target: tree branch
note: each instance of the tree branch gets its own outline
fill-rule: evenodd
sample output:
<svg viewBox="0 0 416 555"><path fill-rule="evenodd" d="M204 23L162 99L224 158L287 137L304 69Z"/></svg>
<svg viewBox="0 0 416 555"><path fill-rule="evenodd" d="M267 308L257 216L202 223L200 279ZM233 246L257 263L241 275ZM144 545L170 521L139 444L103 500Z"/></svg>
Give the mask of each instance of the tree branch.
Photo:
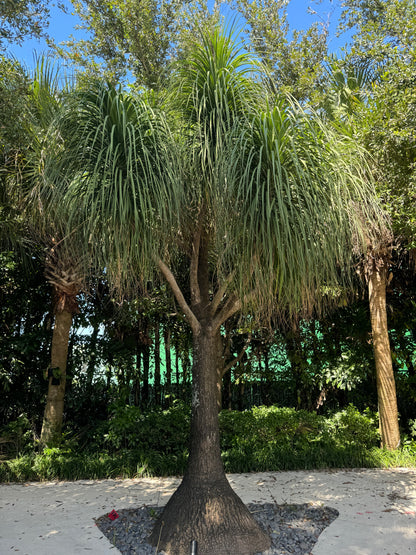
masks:
<svg viewBox="0 0 416 555"><path fill-rule="evenodd" d="M214 328L218 328L229 318L242 309L243 303L236 295L231 295L223 307L218 313L216 317L214 318L213 323ZM255 290L253 290L244 296L244 304L248 303L255 295ZM231 278L231 274L227 279Z"/></svg>
<svg viewBox="0 0 416 555"><path fill-rule="evenodd" d="M211 306L212 314L214 315L218 308L226 292L226 291L234 276L235 272L231 272L224 280L220 286L212 301Z"/></svg>
<svg viewBox="0 0 416 555"><path fill-rule="evenodd" d="M174 276L171 271L165 263L161 260L157 258L157 263L159 268L169 285L179 305L192 329L194 333L198 333L201 327L199 322L192 311L185 299L180 289Z"/></svg>
<svg viewBox="0 0 416 555"><path fill-rule="evenodd" d="M227 364L222 371L222 376L224 376L228 370L229 370L236 364L240 362L248 348L251 342L252 336L251 331L244 346L238 355L238 356L234 357L234 359Z"/></svg>
<svg viewBox="0 0 416 555"><path fill-rule="evenodd" d="M217 315L213 320L213 325L214 329L219 328L225 321L236 313L240 310L242 305L241 300L234 295L232 295L226 302L223 308L219 311Z"/></svg>
<svg viewBox="0 0 416 555"><path fill-rule="evenodd" d="M201 236L201 231L199 230L195 233L192 245L192 253L190 263L190 280L191 300L193 305L201 303L201 295L198 280L198 267L200 246Z"/></svg>

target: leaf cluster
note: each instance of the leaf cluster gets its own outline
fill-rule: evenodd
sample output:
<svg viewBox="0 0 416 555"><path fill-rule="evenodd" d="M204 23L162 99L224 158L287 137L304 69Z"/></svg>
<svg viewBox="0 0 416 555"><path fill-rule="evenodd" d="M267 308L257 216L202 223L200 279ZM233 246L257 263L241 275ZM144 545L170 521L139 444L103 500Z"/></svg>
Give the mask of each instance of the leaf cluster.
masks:
<svg viewBox="0 0 416 555"><path fill-rule="evenodd" d="M314 91L324 78L324 61L327 54L328 44L328 23L322 19L314 23L306 30L293 29L289 24L287 10L289 0L272 1L268 0L229 0L229 4L242 15L246 23L245 44L246 48L256 54L267 69L268 81L276 89L290 94L299 101L311 100L314 96Z"/></svg>
<svg viewBox="0 0 416 555"><path fill-rule="evenodd" d="M177 252L190 256L195 233L201 233L207 249L213 291L223 282L242 304L255 307L254 313L263 314L278 304L281 311L308 313L316 303L322 302L322 286L333 287L345 272L355 248L362 249L370 230L363 231L363 221L373 221L376 230L380 219L379 209L374 202L363 152L348 138L325 126L316 113L306 111L288 97L274 98L254 75L260 67L219 28L204 34L192 47L189 57L179 63L163 110L152 103L152 96L128 94L102 82L78 89L68 96L58 122L58 134L63 140L63 147L57 158L54 151L48 159L47 177L61 196L71 229L83 228L84 249L119 290L150 279L156 258L173 262Z"/></svg>
<svg viewBox="0 0 416 555"><path fill-rule="evenodd" d="M180 50L181 37L186 35L202 21L211 19L205 2L195 2L191 0L171 0L160 2L153 0L111 0L72 0L75 12L82 22L78 27L87 32L87 38L78 40L74 37L55 48L61 56L84 68L90 73L96 76L100 74L114 84L128 76L133 78L136 87L158 90L165 86L168 79L171 61L177 57Z"/></svg>
<svg viewBox="0 0 416 555"><path fill-rule="evenodd" d="M39 38L46 35L45 30L48 27L50 11L49 6L51 3L45 0L3 0L0 5L0 51L5 49L6 43L14 43L21 44L27 37Z"/></svg>

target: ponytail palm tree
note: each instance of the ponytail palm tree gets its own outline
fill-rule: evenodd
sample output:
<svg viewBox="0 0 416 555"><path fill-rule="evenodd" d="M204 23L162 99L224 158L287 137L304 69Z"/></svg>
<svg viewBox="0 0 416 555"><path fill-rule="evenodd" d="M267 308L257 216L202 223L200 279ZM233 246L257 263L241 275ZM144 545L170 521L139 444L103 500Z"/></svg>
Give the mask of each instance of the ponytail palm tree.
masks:
<svg viewBox="0 0 416 555"><path fill-rule="evenodd" d="M19 194L22 200L21 205L31 239L44 251L45 276L53 290L53 302L54 322L52 338L50 363L47 371L48 389L41 435L41 443L47 446L60 441L63 418L67 360L69 337L73 316L78 310L77 297L83 282L78 254L72 249L71 238L64 237L68 230L61 213L55 209L63 199L55 198L55 205L51 202L53 183L47 179L45 172L45 163L55 161L59 151L60 138L53 132L55 119L61 107L62 91L58 72L50 60L40 58L36 67L30 89L30 103L28 110L30 114L27 124L28 145L25 151L21 153L21 166L16 180Z"/></svg>
<svg viewBox="0 0 416 555"><path fill-rule="evenodd" d="M378 228L377 233L370 233L367 242L367 252L363 259L364 274L367 281L378 400L379 423L382 447L393 450L400 446L400 433L396 389L388 327L386 295L392 261L392 254L394 239L391 229L386 225ZM377 134L377 126L372 128L372 122L379 117L380 104L376 101L365 102L376 82L376 93L380 88L382 81L377 71L366 62L361 68L359 62L347 68L347 77L338 69L335 59L328 76L329 89L323 106L327 117L334 126L355 137L357 141L370 146ZM372 172L377 180L377 174L382 176L380 160L384 157L374 152L367 155L372 157ZM400 227L401 223L398 210L393 210L386 203L392 217L394 227ZM378 186L377 194L381 197L387 194ZM400 187L402 197L406 196L406 187ZM383 174L381 181L388 182ZM384 119L384 112L381 106L381 114ZM386 197L394 198L391 192ZM392 188L389 181L388 189ZM401 170L401 175L407 175ZM402 198L400 204L404 204Z"/></svg>
<svg viewBox="0 0 416 555"><path fill-rule="evenodd" d="M183 481L166 506L149 540L171 554L187 554L191 540L197 540L199 554L249 554L267 549L270 541L228 484L221 461L217 405L217 396L223 364L220 345L222 327L232 316L249 314L261 321L277 311L287 314L307 313L323 303L322 288L334 289L361 240L362 212L372 218L371 191L362 178L360 160L349 142L331 135L314 116L287 101L266 102L266 92L252 75L256 65L218 29L194 44L190 57L177 68L164 114L152 108L146 97L133 98L102 85L76 96L70 113L62 122L74 131L67 134L66 158L59 176L69 189L68 204L84 229L86 243L99 267L104 267L113 285L122 289L150 279L156 269L166 280L192 330L194 361L192 375L192 418L189 462ZM188 286L182 289L174 267L178 252L188 257ZM358 202L361 206L360 214L354 209Z"/></svg>

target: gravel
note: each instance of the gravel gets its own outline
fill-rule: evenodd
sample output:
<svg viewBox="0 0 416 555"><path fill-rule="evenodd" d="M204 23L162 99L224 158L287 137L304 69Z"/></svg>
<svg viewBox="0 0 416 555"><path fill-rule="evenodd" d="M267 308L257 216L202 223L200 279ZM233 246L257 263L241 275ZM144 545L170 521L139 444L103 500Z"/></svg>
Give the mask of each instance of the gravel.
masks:
<svg viewBox="0 0 416 555"><path fill-rule="evenodd" d="M261 504L250 503L246 505L255 519L270 535L272 543L270 550L264 551L262 555L284 555L288 554L301 555L309 554L321 533L339 514L336 509L310 504L285 504L279 505L271 503ZM114 546L124 555L164 555L164 552L156 552L155 547L150 546L146 541L162 508L144 505L140 508L117 510L118 518L112 521L107 514L96 519L97 526Z"/></svg>

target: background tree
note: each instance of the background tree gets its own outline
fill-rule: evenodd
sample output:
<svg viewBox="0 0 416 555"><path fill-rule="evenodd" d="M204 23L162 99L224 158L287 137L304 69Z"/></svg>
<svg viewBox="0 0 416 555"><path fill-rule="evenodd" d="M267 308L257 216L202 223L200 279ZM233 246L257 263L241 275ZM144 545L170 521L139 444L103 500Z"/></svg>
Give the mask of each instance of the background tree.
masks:
<svg viewBox="0 0 416 555"><path fill-rule="evenodd" d="M29 116L28 106L30 98L30 81L28 75L19 62L1 54L0 59L0 195L0 249L13 249L20 250L20 256L24 256L25 223L19 208L20 192L11 186L10 177L20 166L21 154L28 145L28 139L26 129L26 120Z"/></svg>
<svg viewBox="0 0 416 555"><path fill-rule="evenodd" d="M78 270L79 264L72 250L62 222L62 215L56 213L56 207L50 202L51 192L51 184L45 177L45 159L56 160L59 150L59 137L50 132L50 127L60 106L61 86L59 76L50 60L40 58L30 86L29 104L26 114L25 129L27 136L27 147L19 153L19 164L10 171L10 179L14 178L15 190L19 190L20 208L25 219L29 237L43 252L46 279L53 288L53 303L54 321L51 350L51 360L46 372L48 383L48 391L41 437L42 444L50 444L59 440L62 426L69 336L73 314L78 311L77 296L81 288L82 280Z"/></svg>
<svg viewBox="0 0 416 555"><path fill-rule="evenodd" d="M354 31L351 47L343 60L333 64L332 81L335 85L327 98L333 102L334 114L349 127L356 139L368 149L372 158L371 163L372 171L377 183L377 192L391 218L395 240L410 246L414 238L413 168L415 158L410 138L413 127L412 107L414 102L414 93L408 85L414 72L414 58L412 46L415 37L416 13L414 3L403 0L391 2L370 2L345 1L339 29ZM393 237L388 235L379 238L379 247L369 244L365 273L369 288L369 297L378 390L382 445L394 450L400 443L399 425L395 381L388 332L386 305L386 289L391 276ZM407 22L406 33L401 32L403 19Z"/></svg>
<svg viewBox="0 0 416 555"><path fill-rule="evenodd" d="M117 0L110 2L106 0L72 0L75 12L82 21L80 28L88 32L87 38L80 40L73 38L56 48L61 56L90 71L96 76L100 71L114 84L128 75L132 77L136 86L157 90L165 85L169 75L169 67L172 60L178 57L178 50L181 36L186 35L203 21L218 18L215 14L211 16L206 2L195 2L191 0L171 0L160 2L153 0L129 0L125 1Z"/></svg>
<svg viewBox="0 0 416 555"><path fill-rule="evenodd" d="M45 30L49 23L49 7L51 3L45 0L3 0L0 6L0 51L5 49L7 43L16 43L21 44L25 38L31 37L38 38L45 36Z"/></svg>
<svg viewBox="0 0 416 555"><path fill-rule="evenodd" d="M255 53L268 69L270 82L276 90L284 91L291 94L300 101L313 101L317 90L322 83L325 77L324 61L328 53L328 30L329 20L321 19L315 22L306 30L293 29L289 24L287 10L290 0L280 0L276 1L264 0L251 1L247 0L227 0L229 4L242 15L246 23L246 48Z"/></svg>

